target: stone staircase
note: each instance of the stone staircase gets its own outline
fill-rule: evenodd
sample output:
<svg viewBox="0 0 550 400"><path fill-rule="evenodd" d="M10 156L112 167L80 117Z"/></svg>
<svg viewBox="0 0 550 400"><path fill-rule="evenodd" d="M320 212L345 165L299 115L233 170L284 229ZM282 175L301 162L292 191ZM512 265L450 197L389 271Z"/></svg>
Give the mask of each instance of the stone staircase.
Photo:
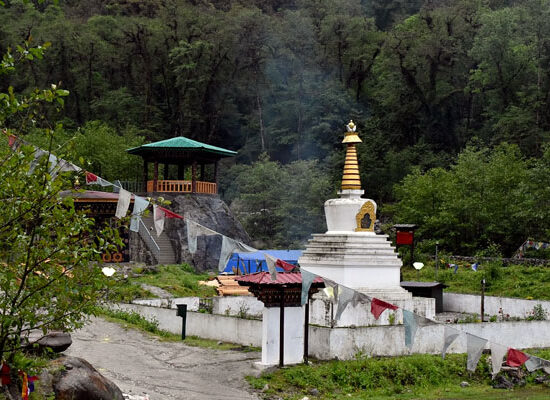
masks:
<svg viewBox="0 0 550 400"><path fill-rule="evenodd" d="M143 237L142 231L140 229L140 235L145 243L149 248L153 255L156 260L157 264L176 264L176 258L174 250L168 235L164 232L158 238L154 227L153 218L151 214L150 216L142 218L144 224L151 236L158 246L159 250L155 249L149 244L149 240Z"/></svg>

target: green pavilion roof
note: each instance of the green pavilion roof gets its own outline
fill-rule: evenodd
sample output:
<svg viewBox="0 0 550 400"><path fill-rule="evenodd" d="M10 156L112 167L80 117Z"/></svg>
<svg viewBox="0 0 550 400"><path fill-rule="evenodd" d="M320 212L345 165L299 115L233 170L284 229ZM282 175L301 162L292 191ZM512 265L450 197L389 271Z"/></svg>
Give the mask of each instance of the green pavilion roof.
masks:
<svg viewBox="0 0 550 400"><path fill-rule="evenodd" d="M224 157L231 157L237 155L237 152L197 141L182 136L142 145L134 148L126 150L129 154L140 155L144 156L148 154L159 152L200 152L213 154Z"/></svg>

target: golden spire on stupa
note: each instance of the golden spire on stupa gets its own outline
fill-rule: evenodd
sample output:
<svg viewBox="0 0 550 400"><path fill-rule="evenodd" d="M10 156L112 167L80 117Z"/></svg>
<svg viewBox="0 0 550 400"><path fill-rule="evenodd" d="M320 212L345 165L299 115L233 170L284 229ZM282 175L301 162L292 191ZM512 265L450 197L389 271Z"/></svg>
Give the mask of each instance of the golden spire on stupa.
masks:
<svg viewBox="0 0 550 400"><path fill-rule="evenodd" d="M343 174L341 189L345 190L349 189L354 190L361 190L361 186L357 156L355 145L362 142L357 133L356 132L356 125L351 121L346 125L347 131L342 142L347 145L344 169Z"/></svg>

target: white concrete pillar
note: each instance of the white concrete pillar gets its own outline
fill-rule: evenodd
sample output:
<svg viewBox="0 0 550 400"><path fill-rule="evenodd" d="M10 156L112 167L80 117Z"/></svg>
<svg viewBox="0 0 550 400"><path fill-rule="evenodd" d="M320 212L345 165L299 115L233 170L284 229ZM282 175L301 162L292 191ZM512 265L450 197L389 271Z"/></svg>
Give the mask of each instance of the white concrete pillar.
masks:
<svg viewBox="0 0 550 400"><path fill-rule="evenodd" d="M303 363L304 333L304 307L285 307L284 312L284 365ZM279 361L280 312L280 307L264 307L263 313L262 334L262 354L261 365L277 365Z"/></svg>

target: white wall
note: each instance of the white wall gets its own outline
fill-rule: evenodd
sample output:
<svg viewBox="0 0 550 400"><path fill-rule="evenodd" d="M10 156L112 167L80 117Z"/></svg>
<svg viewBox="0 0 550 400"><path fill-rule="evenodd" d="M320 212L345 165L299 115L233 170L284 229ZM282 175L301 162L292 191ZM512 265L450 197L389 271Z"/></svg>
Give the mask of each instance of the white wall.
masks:
<svg viewBox="0 0 550 400"><path fill-rule="evenodd" d="M485 314L491 316L495 315L499 316L499 310L502 309L502 313L511 317L518 317L523 319L527 318L532 311L535 305L541 304L547 314L547 318L550 318L550 301L532 300L526 300L514 298L499 297L489 296L485 296ZM464 294L450 293L444 292L443 297L443 307L444 311L456 312L475 313L480 314L481 310L481 296Z"/></svg>
<svg viewBox="0 0 550 400"><path fill-rule="evenodd" d="M227 315L236 316L244 313L248 316L251 316L261 318L264 307L263 303L253 296L219 296L213 298L213 314Z"/></svg>
<svg viewBox="0 0 550 400"><path fill-rule="evenodd" d="M309 354L320 359L352 359L359 352L369 355L392 356L419 353L439 354L443 344L443 332L446 325L490 340L503 345L520 349L542 347L550 347L550 321L522 321L514 322L459 324L434 324L418 329L411 352L404 344L404 326L378 326L354 328L332 328L316 326L310 326L309 335ZM262 340L262 321L193 312L187 312L187 334L205 338L236 343L244 345L261 346ZM160 328L177 334L181 333L182 318L176 316L176 311L172 309L126 304L114 306L126 310L136 311L148 319L157 318ZM466 337L463 333L449 348L448 353L466 353Z"/></svg>

